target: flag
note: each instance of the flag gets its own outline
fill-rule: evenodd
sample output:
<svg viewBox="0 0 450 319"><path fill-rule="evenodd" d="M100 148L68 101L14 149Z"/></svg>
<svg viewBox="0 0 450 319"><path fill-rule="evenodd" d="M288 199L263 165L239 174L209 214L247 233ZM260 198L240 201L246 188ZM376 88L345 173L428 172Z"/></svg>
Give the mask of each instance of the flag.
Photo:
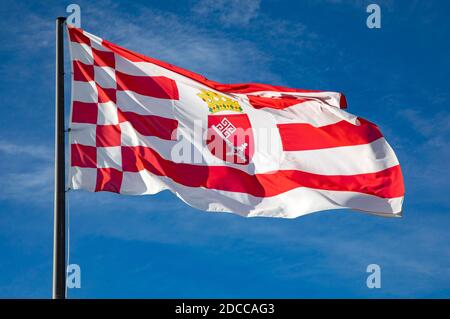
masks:
<svg viewBox="0 0 450 319"><path fill-rule="evenodd" d="M364 211L386 216L400 216L404 193L402 173L395 154L375 124L346 112L346 100L343 94L336 92L297 89L259 83L224 84L210 80L198 74L150 57L131 51L77 28L68 26L72 67L72 93L70 131L70 188L94 192L105 191L131 195L155 194L168 189L189 205L201 210L217 212L231 212L245 216L263 216L291 218L322 210L345 208Z"/></svg>

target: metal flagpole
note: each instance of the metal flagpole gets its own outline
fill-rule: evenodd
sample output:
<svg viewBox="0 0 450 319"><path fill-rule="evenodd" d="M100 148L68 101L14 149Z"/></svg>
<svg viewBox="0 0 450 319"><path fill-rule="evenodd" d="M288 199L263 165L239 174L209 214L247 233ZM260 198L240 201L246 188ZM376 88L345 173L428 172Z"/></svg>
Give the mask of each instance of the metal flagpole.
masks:
<svg viewBox="0 0 450 319"><path fill-rule="evenodd" d="M65 299L66 276L65 235L65 168L64 113L64 49L63 38L65 17L58 17L56 20L56 64L55 125L55 171L54 206L54 240L53 263L53 284L52 295L53 299Z"/></svg>

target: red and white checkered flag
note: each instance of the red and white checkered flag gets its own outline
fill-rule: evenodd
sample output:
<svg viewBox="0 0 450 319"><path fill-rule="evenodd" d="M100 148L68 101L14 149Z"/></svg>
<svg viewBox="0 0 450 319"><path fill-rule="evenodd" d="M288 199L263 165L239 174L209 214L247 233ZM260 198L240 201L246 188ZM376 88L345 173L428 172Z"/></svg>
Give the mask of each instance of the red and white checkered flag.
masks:
<svg viewBox="0 0 450 319"><path fill-rule="evenodd" d="M72 75L71 155L70 188L91 191L106 191L134 195L153 194L169 189L189 205L207 211L231 212L246 216L294 217L326 209L349 208L389 216L400 216L404 193L402 173L396 156L376 125L346 112L345 96L335 92L303 90L263 84L223 84L209 80L200 75L155 59L130 51L77 28L69 27Z"/></svg>

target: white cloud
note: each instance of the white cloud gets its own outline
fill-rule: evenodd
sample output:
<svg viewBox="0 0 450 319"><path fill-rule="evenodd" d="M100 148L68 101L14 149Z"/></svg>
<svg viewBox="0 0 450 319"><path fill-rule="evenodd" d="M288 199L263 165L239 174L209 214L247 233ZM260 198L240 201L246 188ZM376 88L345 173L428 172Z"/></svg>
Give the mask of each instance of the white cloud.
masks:
<svg viewBox="0 0 450 319"><path fill-rule="evenodd" d="M53 160L53 150L45 146L39 145L19 143L13 143L0 140L0 155L2 159L0 163L0 199L7 200L42 202L49 202L51 199L51 195L53 187L53 170L51 164Z"/></svg>
<svg viewBox="0 0 450 319"><path fill-rule="evenodd" d="M218 22L227 26L245 26L258 16L260 5L260 0L200 0L195 5L192 10L208 22Z"/></svg>
<svg viewBox="0 0 450 319"><path fill-rule="evenodd" d="M248 81L271 82L279 82L279 77L270 71L271 57L261 50L252 42L237 38L230 38L222 32L205 27L188 17L182 17L169 12L165 12L141 7L138 13L132 16L121 14L119 9L108 11L99 10L95 7L86 6L83 11L86 22L83 26L87 31L135 51L150 56L169 62L202 74L217 81L224 82L243 82Z"/></svg>
<svg viewBox="0 0 450 319"><path fill-rule="evenodd" d="M2 19L0 19L0 28L5 31L0 40L2 50L14 50L14 51L27 49L23 53L28 55L30 50L34 51L38 49L48 49L54 46L55 31L54 30L55 23L53 19L49 19L31 10L26 3L15 2L11 2L7 4L2 4L7 8L8 12L20 12L20 22L18 19L17 14L12 14L2 15Z"/></svg>
<svg viewBox="0 0 450 319"><path fill-rule="evenodd" d="M53 149L45 146L40 145L24 144L13 143L5 141L0 140L0 153L4 153L6 155L14 155L18 159L22 159L25 155L31 157L35 159L46 160L52 160L54 155Z"/></svg>

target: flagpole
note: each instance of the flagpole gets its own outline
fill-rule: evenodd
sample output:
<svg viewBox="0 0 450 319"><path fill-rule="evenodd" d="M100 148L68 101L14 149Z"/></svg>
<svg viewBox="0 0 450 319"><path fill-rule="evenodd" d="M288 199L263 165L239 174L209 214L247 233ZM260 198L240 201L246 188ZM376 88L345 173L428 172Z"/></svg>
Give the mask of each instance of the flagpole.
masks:
<svg viewBox="0 0 450 319"><path fill-rule="evenodd" d="M56 66L55 109L55 181L54 188L54 240L53 263L53 284L52 295L53 299L65 299L66 278L65 231L65 162L64 109L64 49L63 38L65 17L58 17L56 20Z"/></svg>

